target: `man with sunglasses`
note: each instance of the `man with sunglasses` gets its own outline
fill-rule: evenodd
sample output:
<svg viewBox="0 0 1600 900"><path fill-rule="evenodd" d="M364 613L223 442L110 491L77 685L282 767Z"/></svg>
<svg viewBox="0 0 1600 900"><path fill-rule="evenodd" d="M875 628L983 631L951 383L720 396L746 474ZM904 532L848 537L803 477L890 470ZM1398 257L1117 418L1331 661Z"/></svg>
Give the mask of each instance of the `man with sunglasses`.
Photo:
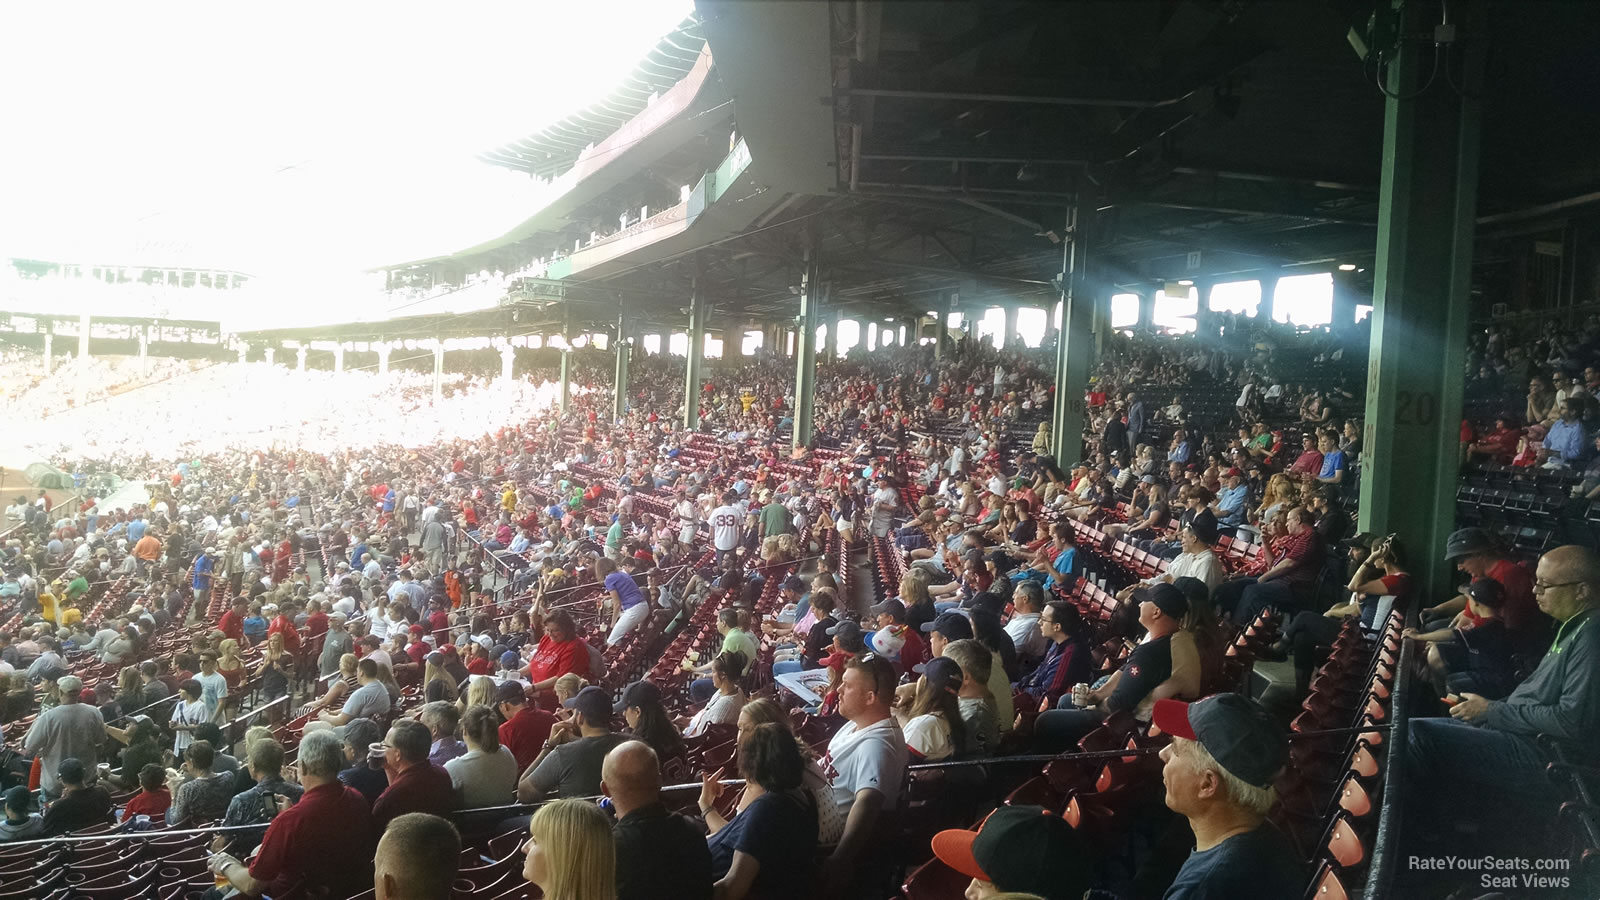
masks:
<svg viewBox="0 0 1600 900"><path fill-rule="evenodd" d="M1527 823L1496 822L1495 830L1552 821L1558 797L1545 773L1548 757L1538 742L1541 736L1583 754L1600 738L1600 630L1595 608L1600 605L1600 556L1588 548L1570 544L1545 553L1538 562L1533 589L1540 610L1561 623L1553 643L1535 671L1504 700L1494 701L1470 692L1451 697L1450 718L1412 719L1406 749L1407 782L1418 793L1405 807L1438 823L1441 807L1467 798L1472 808L1460 814L1482 819L1492 810L1526 815Z"/></svg>
<svg viewBox="0 0 1600 900"><path fill-rule="evenodd" d="M843 895L847 885L856 885L858 889L875 881L861 870L881 814L896 810L910 757L903 734L891 713L897 677L889 660L871 653L848 663L839 689L838 712L849 721L831 739L823 767L831 786L834 799L846 817L843 835L824 867L829 894Z"/></svg>

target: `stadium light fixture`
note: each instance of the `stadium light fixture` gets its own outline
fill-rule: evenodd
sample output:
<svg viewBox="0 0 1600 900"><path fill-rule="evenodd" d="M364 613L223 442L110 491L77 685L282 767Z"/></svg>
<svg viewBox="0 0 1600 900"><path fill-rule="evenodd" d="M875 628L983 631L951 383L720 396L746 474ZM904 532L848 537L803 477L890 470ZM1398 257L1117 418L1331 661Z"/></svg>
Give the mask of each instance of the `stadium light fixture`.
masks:
<svg viewBox="0 0 1600 900"><path fill-rule="evenodd" d="M1353 264L1346 263L1338 266L1338 270L1347 272L1354 271L1358 268Z"/></svg>

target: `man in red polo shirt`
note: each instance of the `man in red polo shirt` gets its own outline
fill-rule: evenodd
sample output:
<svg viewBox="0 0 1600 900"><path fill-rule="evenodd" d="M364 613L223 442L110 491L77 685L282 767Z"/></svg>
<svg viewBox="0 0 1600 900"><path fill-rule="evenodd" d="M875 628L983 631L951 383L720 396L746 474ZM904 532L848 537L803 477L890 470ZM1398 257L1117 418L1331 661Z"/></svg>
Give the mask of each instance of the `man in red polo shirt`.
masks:
<svg viewBox="0 0 1600 900"><path fill-rule="evenodd" d="M393 724L384 740L386 770L389 785L372 805L372 827L379 835L391 820L403 814L418 812L448 817L455 806L455 793L451 777L443 768L432 763L428 758L433 739L429 729L417 720L402 718Z"/></svg>
<svg viewBox="0 0 1600 900"><path fill-rule="evenodd" d="M325 600L320 600L314 597L308 604L308 616L305 625L309 637L314 638L327 633L329 620L328 613L331 609L331 603Z"/></svg>
<svg viewBox="0 0 1600 900"><path fill-rule="evenodd" d="M234 598L231 609L222 616L218 624L218 628L227 637L238 641L243 648L246 644L242 627L242 623L248 612L248 598L242 594Z"/></svg>
<svg viewBox="0 0 1600 900"><path fill-rule="evenodd" d="M282 633L285 649L292 654L298 654L301 642L301 637L293 619L293 603L285 601L278 614L269 624L268 632L269 638L272 633Z"/></svg>
<svg viewBox="0 0 1600 900"><path fill-rule="evenodd" d="M576 637L575 624L569 613L563 610L556 610L545 619L546 633L541 639L525 671L532 686L537 692L550 690L558 678L571 672L587 679L589 663L588 647Z"/></svg>
<svg viewBox="0 0 1600 900"><path fill-rule="evenodd" d="M552 714L527 703L523 687L519 682L509 681L499 685L497 696L497 708L506 721L500 725L498 731L500 743L510 749L516 759L519 773L525 771L538 756L544 743L548 739L556 721Z"/></svg>
<svg viewBox="0 0 1600 900"><path fill-rule="evenodd" d="M224 875L233 887L251 897L267 895L278 900L295 900L312 896L346 897L361 893L371 881L372 847L370 817L367 804L359 792L339 782L338 772L345 761L340 740L327 730L308 733L299 744L298 763L304 794L292 806L281 796L273 798L279 809L261 843L259 854L248 868L232 855L217 851L208 862L212 871ZM214 850L225 840L219 836Z"/></svg>

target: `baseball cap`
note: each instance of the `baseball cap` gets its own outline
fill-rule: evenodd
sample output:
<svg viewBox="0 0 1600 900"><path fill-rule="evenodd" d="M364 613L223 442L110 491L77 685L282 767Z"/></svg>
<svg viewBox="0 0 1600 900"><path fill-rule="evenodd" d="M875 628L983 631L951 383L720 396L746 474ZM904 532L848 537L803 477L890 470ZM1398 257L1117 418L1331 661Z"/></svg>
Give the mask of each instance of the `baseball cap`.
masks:
<svg viewBox="0 0 1600 900"><path fill-rule="evenodd" d="M1154 475L1149 474L1141 476L1140 482L1146 484L1154 484L1157 480Z"/></svg>
<svg viewBox="0 0 1600 900"><path fill-rule="evenodd" d="M905 604L897 598L889 598L870 607L871 614L875 616L887 614L897 621L904 621L906 614Z"/></svg>
<svg viewBox="0 0 1600 900"><path fill-rule="evenodd" d="M519 668L520 658L516 651L506 650L499 656L499 664L502 669L512 669Z"/></svg>
<svg viewBox="0 0 1600 900"><path fill-rule="evenodd" d="M426 664L437 666L442 666L445 662L445 656L442 652L434 651L427 654L424 659Z"/></svg>
<svg viewBox="0 0 1600 900"><path fill-rule="evenodd" d="M26 811L31 801L32 794L25 785L16 785L6 791L4 795L4 802L7 807L20 811Z"/></svg>
<svg viewBox="0 0 1600 900"><path fill-rule="evenodd" d="M932 659L920 666L920 674L936 687L954 694L958 692L964 680L963 670L955 660L941 656Z"/></svg>
<svg viewBox="0 0 1600 900"><path fill-rule="evenodd" d="M60 692L66 694L82 692L83 687L83 682L77 676L71 675L63 675L57 681L57 686Z"/></svg>
<svg viewBox="0 0 1600 900"><path fill-rule="evenodd" d="M1143 586L1135 591L1134 598L1137 602L1151 602L1163 613L1174 619L1182 619L1189 612L1189 602L1183 591L1170 583L1159 583L1153 585Z"/></svg>
<svg viewBox="0 0 1600 900"><path fill-rule="evenodd" d="M1193 532L1197 540L1208 546L1216 543L1219 536L1217 523L1214 517L1196 516L1186 527Z"/></svg>
<svg viewBox="0 0 1600 900"><path fill-rule="evenodd" d="M1504 605L1505 593L1503 585L1494 579L1487 577L1478 577L1465 586L1464 592L1473 600L1490 609L1499 609Z"/></svg>
<svg viewBox="0 0 1600 900"><path fill-rule="evenodd" d="M76 784L82 783L86 775L86 768L80 760L74 757L63 759L57 770L57 776L63 781Z"/></svg>
<svg viewBox="0 0 1600 900"><path fill-rule="evenodd" d="M1452 532L1447 539L1445 558L1450 561L1465 556L1492 551L1495 547L1495 542L1488 532L1481 528L1469 527Z"/></svg>
<svg viewBox="0 0 1600 900"><path fill-rule="evenodd" d="M1006 599L999 594L991 591L984 591L975 595L963 604L963 608L984 610L998 616L1002 614L1006 605Z"/></svg>
<svg viewBox="0 0 1600 900"><path fill-rule="evenodd" d="M1380 538L1377 534L1370 532L1360 532L1348 539L1348 545L1370 549L1376 545Z"/></svg>
<svg viewBox="0 0 1600 900"><path fill-rule="evenodd" d="M612 714L612 703L608 694L603 688L591 685L582 689L570 702L570 707L576 709L586 722L608 722Z"/></svg>
<svg viewBox="0 0 1600 900"><path fill-rule="evenodd" d="M1158 700L1153 707L1153 722L1162 732L1199 742L1222 767L1248 784L1259 787L1270 786L1287 758L1287 745L1283 730L1259 702L1236 693L1221 693L1190 703L1169 699Z"/></svg>
<svg viewBox="0 0 1600 900"><path fill-rule="evenodd" d="M518 681L507 681L500 684L496 690L496 698L498 703L512 703L521 704L526 702L526 696L524 686Z"/></svg>
<svg viewBox="0 0 1600 900"><path fill-rule="evenodd" d="M970 621L960 613L947 611L938 615L935 619L921 626L921 631L929 633L937 631L946 639L951 641L972 638L974 633Z"/></svg>
<svg viewBox="0 0 1600 900"><path fill-rule="evenodd" d="M660 688L652 682L645 680L641 680L629 684L624 689L620 699L613 707L613 712L620 713L631 707L642 707L649 704L661 705L662 695Z"/></svg>
<svg viewBox="0 0 1600 900"><path fill-rule="evenodd" d="M932 840L934 856L960 874L992 883L1000 891L1032 894L1050 900L1077 900L1092 886L1092 855L1080 833L1059 816L1039 806L1002 806L986 817L977 830L951 829L937 833Z"/></svg>
<svg viewBox="0 0 1600 900"><path fill-rule="evenodd" d="M805 588L805 582L797 576L791 575L782 582L782 588L799 592L804 592Z"/></svg>
<svg viewBox="0 0 1600 900"><path fill-rule="evenodd" d="M848 620L840 622L826 630L827 634L836 638L841 648L853 652L857 652L865 648L862 630L859 624Z"/></svg>

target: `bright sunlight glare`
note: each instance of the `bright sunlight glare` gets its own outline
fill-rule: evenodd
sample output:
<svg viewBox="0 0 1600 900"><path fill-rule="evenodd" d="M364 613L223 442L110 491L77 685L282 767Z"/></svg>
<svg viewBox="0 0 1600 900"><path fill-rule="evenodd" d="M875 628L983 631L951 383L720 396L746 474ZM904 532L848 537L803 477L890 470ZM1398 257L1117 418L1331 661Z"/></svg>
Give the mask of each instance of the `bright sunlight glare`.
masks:
<svg viewBox="0 0 1600 900"><path fill-rule="evenodd" d="M474 159L478 152L531 133L609 94L659 39L692 11L689 0L514 1L453 3L291 2L271 6L204 3L22 3L4 7L0 79L7 85L9 132L0 145L0 256L112 265L230 269L276 280L336 279L371 267L450 252L498 235L528 215L537 186L531 178Z"/></svg>

